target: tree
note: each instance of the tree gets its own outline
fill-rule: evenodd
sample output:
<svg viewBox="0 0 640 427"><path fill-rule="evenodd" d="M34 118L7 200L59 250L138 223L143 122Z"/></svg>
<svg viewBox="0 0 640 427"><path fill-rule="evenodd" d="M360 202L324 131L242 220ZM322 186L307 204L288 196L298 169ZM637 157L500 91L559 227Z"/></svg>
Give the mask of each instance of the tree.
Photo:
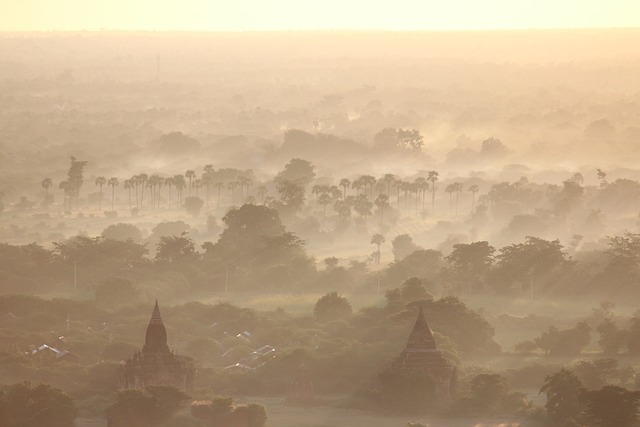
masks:
<svg viewBox="0 0 640 427"><path fill-rule="evenodd" d="M438 177L439 175L437 171L429 171L428 174L427 181L431 182L432 198L432 210L434 210L435 196L436 187L435 183L438 181Z"/></svg>
<svg viewBox="0 0 640 427"><path fill-rule="evenodd" d="M393 174L388 173L383 176L382 180L387 186L387 196L390 197L390 190L391 186L395 184L397 180L396 176Z"/></svg>
<svg viewBox="0 0 640 427"><path fill-rule="evenodd" d="M355 211L364 219L366 224L366 218L372 214L371 209L373 205L367 198L365 194L361 194L355 198L353 206Z"/></svg>
<svg viewBox="0 0 640 427"><path fill-rule="evenodd" d="M414 243L412 237L408 234L402 234L395 237L392 241L392 249L395 261L399 261L404 258L420 248L419 246Z"/></svg>
<svg viewBox="0 0 640 427"><path fill-rule="evenodd" d="M450 200L450 214L453 215L453 193L456 192L455 183L451 183L453 184L448 184L445 188L445 192L449 194Z"/></svg>
<svg viewBox="0 0 640 427"><path fill-rule="evenodd" d="M385 237L381 234L377 233L372 236L371 243L377 245L376 260L378 265L380 262L381 253L380 251L380 247L385 241Z"/></svg>
<svg viewBox="0 0 640 427"><path fill-rule="evenodd" d="M585 322L579 322L574 328L568 329L560 330L554 326L551 326L537 338L533 341L547 354L553 356L563 356L568 357L578 355L584 347L588 345L590 341L590 337L591 327Z"/></svg>
<svg viewBox="0 0 640 427"><path fill-rule="evenodd" d="M598 427L630 427L635 426L638 419L638 408L640 404L640 391L631 391L619 386L608 385L596 390L583 391L580 396L581 401L586 405L585 418Z"/></svg>
<svg viewBox="0 0 640 427"><path fill-rule="evenodd" d="M49 197L50 197L48 192L49 188L53 185L51 178L46 178L42 180L41 185L45 192L42 204L44 206L48 206L50 203Z"/></svg>
<svg viewBox="0 0 640 427"><path fill-rule="evenodd" d="M126 179L123 184L124 188L128 190L129 209L133 208L132 207L131 198L131 190L134 186L134 182L133 179Z"/></svg>
<svg viewBox="0 0 640 427"><path fill-rule="evenodd" d="M186 186L186 182L183 175L174 175L173 180L172 178L172 183L175 187L178 194L178 207L182 206L182 193L184 189Z"/></svg>
<svg viewBox="0 0 640 427"><path fill-rule="evenodd" d="M374 203L378 208L380 212L380 221L382 224L383 220L383 217L384 209L389 206L388 200L388 196L384 194L379 194Z"/></svg>
<svg viewBox="0 0 640 427"><path fill-rule="evenodd" d="M600 337L598 342L605 355L615 356L625 344L628 335L627 331L621 330L618 327L614 319L607 317L602 320L597 326L596 329L599 333Z"/></svg>
<svg viewBox="0 0 640 427"><path fill-rule="evenodd" d="M206 203L207 207L209 206L210 196L210 189L211 185L215 182L215 171L212 164L206 164L203 169L202 180L206 188Z"/></svg>
<svg viewBox="0 0 640 427"><path fill-rule="evenodd" d="M67 180L65 182L64 190L69 202L70 207L75 203L78 210L79 196L80 189L83 183L83 174L87 161L79 161L74 156L70 156L71 164L67 173Z"/></svg>
<svg viewBox="0 0 640 427"><path fill-rule="evenodd" d="M570 421L579 422L581 419L584 406L579 396L584 392L585 387L575 374L566 369L562 369L552 375L546 376L539 392L546 395L547 400L545 406L548 418L556 425L561 426Z"/></svg>
<svg viewBox="0 0 640 427"><path fill-rule="evenodd" d="M194 170L187 170L185 174L185 176L189 181L188 187L188 191L189 197L191 197L192 185L192 181L195 177L196 175Z"/></svg>
<svg viewBox="0 0 640 427"><path fill-rule="evenodd" d="M349 179L345 178L344 178L340 180L339 185L340 186L343 188L343 199L347 198L346 197L346 193L348 187L349 188L351 184L351 182Z"/></svg>
<svg viewBox="0 0 640 427"><path fill-rule="evenodd" d="M468 244L455 244L452 253L444 259L450 264L455 275L467 285L470 292L473 284L478 285L485 281L492 265L495 249L489 245L487 241L481 241Z"/></svg>
<svg viewBox="0 0 640 427"><path fill-rule="evenodd" d="M118 184L119 186L119 182L117 177L112 177L108 180L107 184L112 187L112 198L111 209L113 212L114 208L115 188Z"/></svg>
<svg viewBox="0 0 640 427"><path fill-rule="evenodd" d="M531 236L527 236L524 243L510 245L500 249L496 259L497 264L491 274L493 284L503 291L507 290L515 283L528 284L532 296L535 282L541 280L544 276L552 277L554 270L570 265L569 259L558 240L549 241Z"/></svg>
<svg viewBox="0 0 640 427"><path fill-rule="evenodd" d="M188 213L194 217L198 216L201 210L204 205L204 201L200 198L196 196L190 196L185 199L185 209Z"/></svg>
<svg viewBox="0 0 640 427"><path fill-rule="evenodd" d="M473 215L475 208L475 200L476 194L479 190L479 186L474 184L468 187L468 191L472 193L472 203L471 212Z"/></svg>
<svg viewBox="0 0 640 427"><path fill-rule="evenodd" d="M416 152L420 152L423 145L424 145L424 141L423 137L418 130L414 129L408 130L398 129L398 143L400 147Z"/></svg>
<svg viewBox="0 0 640 427"><path fill-rule="evenodd" d="M197 254L194 242L188 236L186 232L182 232L180 236L162 236L157 246L157 252L155 258L156 261L162 261L172 263L193 259Z"/></svg>
<svg viewBox="0 0 640 427"><path fill-rule="evenodd" d="M101 234L103 238L108 239L121 241L125 241L130 240L135 243L142 243L142 233L140 229L136 226L132 224L124 223L119 223L117 224L112 224L108 226L103 230Z"/></svg>
<svg viewBox="0 0 640 427"><path fill-rule="evenodd" d="M414 183L417 189L422 195L422 210L424 210L425 196L426 191L429 187L429 185L427 179L423 177L417 177L414 181Z"/></svg>
<svg viewBox="0 0 640 427"><path fill-rule="evenodd" d="M287 163L282 171L278 173L274 180L277 183L287 181L303 188L303 189L312 181L315 176L314 168L313 164L309 161L297 158L293 158Z"/></svg>
<svg viewBox="0 0 640 427"><path fill-rule="evenodd" d="M0 392L0 422L6 426L27 426L70 427L74 426L78 411L71 397L61 390L46 384L40 384L34 387L29 381L9 386L4 392Z"/></svg>
<svg viewBox="0 0 640 427"><path fill-rule="evenodd" d="M174 387L155 386L153 387L147 387L144 391L140 390L122 390L117 393L116 398L116 402L106 409L106 414L113 419L114 425L120 427L131 427L154 426L166 421L178 411L178 409L186 403L188 396Z"/></svg>
<svg viewBox="0 0 640 427"><path fill-rule="evenodd" d="M102 176L98 176L95 180L95 185L99 186L100 187L99 206L99 210L101 210L101 204L103 196L103 187L107 182L106 178Z"/></svg>
<svg viewBox="0 0 640 427"><path fill-rule="evenodd" d="M324 322L332 320L342 319L350 317L352 313L352 309L350 304L346 298L338 294L337 290L324 295L319 299L317 301L314 307L314 317L319 321Z"/></svg>

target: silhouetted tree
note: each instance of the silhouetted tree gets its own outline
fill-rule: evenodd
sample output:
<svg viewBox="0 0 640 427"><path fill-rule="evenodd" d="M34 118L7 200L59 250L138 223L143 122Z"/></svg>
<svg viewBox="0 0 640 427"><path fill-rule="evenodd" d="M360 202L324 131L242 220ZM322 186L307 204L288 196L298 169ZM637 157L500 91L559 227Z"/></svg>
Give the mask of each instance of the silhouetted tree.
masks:
<svg viewBox="0 0 640 427"><path fill-rule="evenodd" d="M385 241L385 237L381 234L377 233L373 235L371 240L371 244L375 244L377 247L376 257L376 261L379 265L381 254L380 249L381 243L382 245Z"/></svg>
<svg viewBox="0 0 640 427"><path fill-rule="evenodd" d="M113 212L114 208L115 188L115 187L120 184L117 177L112 177L108 180L107 184L112 187L112 198L111 209Z"/></svg>
<svg viewBox="0 0 640 427"><path fill-rule="evenodd" d="M547 400L545 406L548 418L555 425L561 426L566 425L571 422L577 423L581 421L583 416L584 406L579 396L585 391L585 387L575 374L566 369L562 369L552 375L546 376L540 392L546 395Z"/></svg>
<svg viewBox="0 0 640 427"><path fill-rule="evenodd" d="M434 210L435 196L436 187L435 183L438 181L438 177L439 175L437 171L429 171L428 174L427 181L431 182L432 198L432 210Z"/></svg>
<svg viewBox="0 0 640 427"><path fill-rule="evenodd" d="M591 425L599 427L630 427L635 426L638 420L638 408L640 404L640 391L630 391L620 386L607 385L598 390L583 391L579 398L586 404L585 418L592 423Z"/></svg>

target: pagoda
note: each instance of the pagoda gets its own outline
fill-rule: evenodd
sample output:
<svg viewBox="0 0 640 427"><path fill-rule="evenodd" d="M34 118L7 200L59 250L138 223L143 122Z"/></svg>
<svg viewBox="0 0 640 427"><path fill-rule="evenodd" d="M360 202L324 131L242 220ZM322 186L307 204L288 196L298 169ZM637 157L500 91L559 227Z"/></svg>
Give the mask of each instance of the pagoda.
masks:
<svg viewBox="0 0 640 427"><path fill-rule="evenodd" d="M428 325L421 306L413 329L407 341L406 347L402 352L394 361L392 365L393 370L415 370L424 372L434 380L436 395L443 399L448 399L454 395L457 376L457 372L455 367L443 356L441 351L437 349L436 343L433 335Z"/></svg>
<svg viewBox="0 0 640 427"><path fill-rule="evenodd" d="M129 359L125 363L123 367L124 387L137 389L155 385L172 386L184 390L191 390L195 372L193 362L190 358L178 356L170 350L167 344L167 335L158 304L157 299L146 331L145 342L142 351L138 351Z"/></svg>

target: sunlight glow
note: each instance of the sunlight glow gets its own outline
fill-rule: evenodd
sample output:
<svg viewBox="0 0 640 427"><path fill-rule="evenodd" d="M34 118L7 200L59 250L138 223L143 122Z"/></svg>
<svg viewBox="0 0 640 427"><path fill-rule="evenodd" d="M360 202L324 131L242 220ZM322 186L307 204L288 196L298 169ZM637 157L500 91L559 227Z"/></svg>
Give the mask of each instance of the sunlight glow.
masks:
<svg viewBox="0 0 640 427"><path fill-rule="evenodd" d="M640 23L640 2L633 0L564 0L560 2L553 0L453 0L446 2L430 0L398 0L391 2L373 2L361 0L326 0L322 1L278 0L239 0L234 2L214 0L153 1L149 0L59 0L55 2L48 0L25 0L18 2L2 0L0 4L0 30L7 31L38 30L170 30L193 31L230 31L362 29L399 30L467 30L492 29L639 27Z"/></svg>

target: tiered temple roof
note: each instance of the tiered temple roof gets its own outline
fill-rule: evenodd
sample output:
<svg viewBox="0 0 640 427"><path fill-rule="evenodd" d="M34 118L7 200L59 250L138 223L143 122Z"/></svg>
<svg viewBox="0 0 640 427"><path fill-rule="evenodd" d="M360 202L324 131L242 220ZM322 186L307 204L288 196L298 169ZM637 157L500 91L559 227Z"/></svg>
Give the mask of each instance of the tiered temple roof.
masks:
<svg viewBox="0 0 640 427"><path fill-rule="evenodd" d="M437 348L434 337L428 325L421 307L417 319L407 341L406 347L393 363L392 368L400 370L421 370L425 372L435 380L440 394L444 397L451 394L454 388L456 377L456 370Z"/></svg>
<svg viewBox="0 0 640 427"><path fill-rule="evenodd" d="M192 361L188 358L176 356L169 348L167 344L167 335L158 304L157 299L145 336L145 343L141 351L137 351L124 365L124 384L126 388L141 388L151 385L167 385L187 390L191 388L195 371Z"/></svg>

